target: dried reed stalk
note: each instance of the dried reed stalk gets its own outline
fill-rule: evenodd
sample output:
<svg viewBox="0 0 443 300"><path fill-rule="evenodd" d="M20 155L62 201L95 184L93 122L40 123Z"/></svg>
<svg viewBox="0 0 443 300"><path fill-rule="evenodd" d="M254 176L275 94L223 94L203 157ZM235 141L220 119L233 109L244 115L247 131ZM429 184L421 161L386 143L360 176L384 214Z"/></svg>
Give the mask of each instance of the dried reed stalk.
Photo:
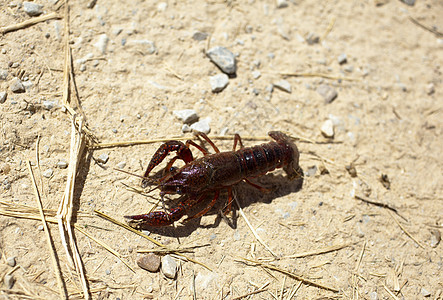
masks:
<svg viewBox="0 0 443 300"><path fill-rule="evenodd" d="M31 26L38 23L43 22L47 20L60 18L60 16L55 12L53 12L46 15L41 16L33 18L30 19L23 22L8 26L2 27L0 29L0 33L3 34L21 29Z"/></svg>

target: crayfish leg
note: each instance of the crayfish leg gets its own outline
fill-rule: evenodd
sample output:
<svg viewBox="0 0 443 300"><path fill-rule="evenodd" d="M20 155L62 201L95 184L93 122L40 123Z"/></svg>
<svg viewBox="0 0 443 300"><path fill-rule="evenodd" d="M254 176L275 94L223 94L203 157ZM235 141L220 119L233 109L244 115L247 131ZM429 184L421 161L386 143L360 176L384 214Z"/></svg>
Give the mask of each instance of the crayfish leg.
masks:
<svg viewBox="0 0 443 300"><path fill-rule="evenodd" d="M235 134L234 139L233 151L236 151L237 142L239 144L240 148L240 149L244 148L241 138L239 134Z"/></svg>
<svg viewBox="0 0 443 300"><path fill-rule="evenodd" d="M261 192L266 193L267 193L271 192L271 190L261 186L252 182L246 178L243 180L250 185L260 190Z"/></svg>
<svg viewBox="0 0 443 300"><path fill-rule="evenodd" d="M206 214L215 204L219 197L220 191L221 190L216 190L215 195L213 199L208 205L205 209L194 215L187 218L185 221L188 221L193 219L198 218ZM198 202L205 198L206 195L202 195L204 196L200 197Z"/></svg>

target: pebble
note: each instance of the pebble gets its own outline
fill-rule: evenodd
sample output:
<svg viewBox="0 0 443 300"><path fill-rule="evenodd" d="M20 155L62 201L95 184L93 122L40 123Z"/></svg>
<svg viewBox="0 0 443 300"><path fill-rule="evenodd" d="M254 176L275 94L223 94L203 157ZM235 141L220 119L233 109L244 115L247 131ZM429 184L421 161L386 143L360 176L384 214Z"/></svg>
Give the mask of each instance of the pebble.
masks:
<svg viewBox="0 0 443 300"><path fill-rule="evenodd" d="M339 55L337 59L338 62L341 66L341 64L345 64L347 61L347 55L344 53L343 53Z"/></svg>
<svg viewBox="0 0 443 300"><path fill-rule="evenodd" d="M105 153L100 155L99 155L97 159L98 162L104 164L106 164L107 163L109 159L109 155Z"/></svg>
<svg viewBox="0 0 443 300"><path fill-rule="evenodd" d="M333 138L334 134L334 126L332 120L329 119L325 121L321 127L321 133L327 138Z"/></svg>
<svg viewBox="0 0 443 300"><path fill-rule="evenodd" d="M319 43L320 38L317 34L313 33L309 33L306 37L306 41L309 45L313 45L314 44Z"/></svg>
<svg viewBox="0 0 443 300"><path fill-rule="evenodd" d="M440 242L441 240L441 232L437 229L432 229L430 230L431 234L430 245L432 248L436 248Z"/></svg>
<svg viewBox="0 0 443 300"><path fill-rule="evenodd" d="M162 12L166 11L168 4L165 2L159 2L157 5L157 10L158 12Z"/></svg>
<svg viewBox="0 0 443 300"><path fill-rule="evenodd" d="M122 169L124 169L126 165L126 163L127 162L123 161L117 164L117 168Z"/></svg>
<svg viewBox="0 0 443 300"><path fill-rule="evenodd" d="M252 75L254 79L257 79L261 77L261 72L257 70L256 70L252 72Z"/></svg>
<svg viewBox="0 0 443 300"><path fill-rule="evenodd" d="M308 167L307 171L306 171L305 175L309 177L313 177L316 174L317 170L317 166L313 165L315 166Z"/></svg>
<svg viewBox="0 0 443 300"><path fill-rule="evenodd" d="M0 80L6 80L8 75L8 71L4 69L0 69Z"/></svg>
<svg viewBox="0 0 443 300"><path fill-rule="evenodd" d="M111 274L111 270L110 269L106 269L105 271L106 275L110 275Z"/></svg>
<svg viewBox="0 0 443 300"><path fill-rule="evenodd" d="M43 6L39 4L33 2L29 2L25 1L24 3L23 1L23 8L26 13L30 16L38 16L42 14L43 12Z"/></svg>
<svg viewBox="0 0 443 300"><path fill-rule="evenodd" d="M101 34L98 39L98 41L93 45L103 54L105 54L109 40L108 36L105 34Z"/></svg>
<svg viewBox="0 0 443 300"><path fill-rule="evenodd" d="M281 80L273 84L273 86L274 86L285 92L290 93L292 92L292 90L291 86L289 82L285 80Z"/></svg>
<svg viewBox="0 0 443 300"><path fill-rule="evenodd" d="M132 40L130 43L130 44L135 45L139 45L144 48L143 49L141 52L143 53L147 52L147 54L153 54L157 52L157 49L153 41L147 40Z"/></svg>
<svg viewBox="0 0 443 300"><path fill-rule="evenodd" d="M336 98L338 94L336 90L333 88L325 84L321 84L323 85L318 86L316 90L324 99L326 104L330 103Z"/></svg>
<svg viewBox="0 0 443 300"><path fill-rule="evenodd" d="M12 79L10 86L11 91L15 93L23 93L25 92L25 88L22 82L19 78L16 77Z"/></svg>
<svg viewBox="0 0 443 300"><path fill-rule="evenodd" d="M51 110L56 104L56 102L52 101L43 101L42 104L43 108L47 110Z"/></svg>
<svg viewBox="0 0 443 300"><path fill-rule="evenodd" d="M197 41L202 41L207 39L208 35L208 34L204 32L197 31L193 34L192 38Z"/></svg>
<svg viewBox="0 0 443 300"><path fill-rule="evenodd" d="M207 51L207 55L213 63L217 65L224 73L229 74L235 74L237 69L235 56L234 55L231 51L224 47L218 46L216 46Z"/></svg>
<svg viewBox="0 0 443 300"><path fill-rule="evenodd" d="M277 8L285 8L289 6L287 5L289 5L287 0L277 0Z"/></svg>
<svg viewBox="0 0 443 300"><path fill-rule="evenodd" d="M427 94L430 95L434 93L435 91L435 87L433 83L428 83L430 84L427 84L425 89ZM0 98L0 103L2 103L1 100Z"/></svg>
<svg viewBox="0 0 443 300"><path fill-rule="evenodd" d="M15 267L16 263L16 257L9 257L6 259L6 263L11 267Z"/></svg>
<svg viewBox="0 0 443 300"><path fill-rule="evenodd" d="M7 274L7 276L6 274L3 280L6 287L7 286L8 289L12 289L12 286L13 288L15 282L15 278L11 274Z"/></svg>
<svg viewBox="0 0 443 300"><path fill-rule="evenodd" d="M141 268L151 272L156 272L159 270L161 261L160 255L159 257L158 255L151 253L148 254L141 257L137 260L137 265Z"/></svg>
<svg viewBox="0 0 443 300"><path fill-rule="evenodd" d="M431 295L431 294L427 289L423 288L422 287L421 292L422 296L426 297L430 297Z"/></svg>
<svg viewBox="0 0 443 300"><path fill-rule="evenodd" d="M0 92L0 104L4 103L6 101L7 97L7 92Z"/></svg>
<svg viewBox="0 0 443 300"><path fill-rule="evenodd" d="M378 296L377 292L373 291L375 292L371 292L369 295L370 299L373 300L378 300Z"/></svg>
<svg viewBox="0 0 443 300"><path fill-rule="evenodd" d="M210 81L211 89L213 93L217 93L223 91L229 83L229 77L225 74L218 74L214 76L212 76L210 77Z"/></svg>
<svg viewBox="0 0 443 300"><path fill-rule="evenodd" d="M39 225L37 228L38 231L44 231L44 226L43 225Z"/></svg>
<svg viewBox="0 0 443 300"><path fill-rule="evenodd" d="M66 169L68 166L68 162L66 160L62 159L63 160L59 160L56 165L58 167L56 168L62 169Z"/></svg>
<svg viewBox="0 0 443 300"><path fill-rule="evenodd" d="M50 168L46 170L42 173L43 176L47 178L51 178L53 175L53 170L54 169Z"/></svg>
<svg viewBox="0 0 443 300"><path fill-rule="evenodd" d="M161 260L161 268L164 275L169 278L174 279L176 276L177 268L177 264L173 258L169 255L165 255Z"/></svg>
<svg viewBox="0 0 443 300"><path fill-rule="evenodd" d="M185 124L190 124L196 122L199 118L195 110L191 109L186 109L182 110L174 110L173 113L175 116Z"/></svg>
<svg viewBox="0 0 443 300"><path fill-rule="evenodd" d="M415 0L401 0L402 2L410 6L413 6L415 4Z"/></svg>
<svg viewBox="0 0 443 300"><path fill-rule="evenodd" d="M190 128L193 130L201 132L208 134L209 133L211 129L209 124L211 119L209 118L205 118L191 125Z"/></svg>
<svg viewBox="0 0 443 300"><path fill-rule="evenodd" d="M183 124L182 128L182 132L185 133L191 132L192 131L191 127L187 124Z"/></svg>

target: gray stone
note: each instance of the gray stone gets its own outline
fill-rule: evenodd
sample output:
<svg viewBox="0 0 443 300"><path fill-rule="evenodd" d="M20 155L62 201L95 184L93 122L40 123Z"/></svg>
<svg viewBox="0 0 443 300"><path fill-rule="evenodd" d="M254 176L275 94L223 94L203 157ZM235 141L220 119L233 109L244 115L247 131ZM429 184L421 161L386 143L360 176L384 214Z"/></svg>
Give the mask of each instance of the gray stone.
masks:
<svg viewBox="0 0 443 300"><path fill-rule="evenodd" d="M109 159L109 155L105 153L104 153L100 155L99 155L97 159L98 162L104 164L106 164L107 163Z"/></svg>
<svg viewBox="0 0 443 300"><path fill-rule="evenodd" d="M0 92L0 104L5 103L5 102L7 98L7 92Z"/></svg>
<svg viewBox="0 0 443 300"><path fill-rule="evenodd" d="M42 104L43 108L47 110L50 110L55 107L56 103L57 102L51 101L43 101Z"/></svg>
<svg viewBox="0 0 443 300"><path fill-rule="evenodd" d="M137 260L137 265L141 268L151 272L156 272L159 270L161 261L161 257L153 253L149 253L141 257Z"/></svg>
<svg viewBox="0 0 443 300"><path fill-rule="evenodd" d="M110 275L111 274L111 270L110 269L106 269L105 271L106 275Z"/></svg>
<svg viewBox="0 0 443 300"><path fill-rule="evenodd" d="M291 93L292 91L292 90L291 86L289 82L285 80L281 80L273 84L274 86L279 89L288 93Z"/></svg>
<svg viewBox="0 0 443 300"><path fill-rule="evenodd" d="M108 36L105 34L101 34L98 39L98 41L93 45L103 54L107 53L106 52L107 47L109 40Z"/></svg>
<svg viewBox="0 0 443 300"><path fill-rule="evenodd" d="M427 94L430 95L434 93L435 91L435 87L433 83L429 83L428 86L427 84L425 89ZM0 98L0 102L1 104L1 100Z"/></svg>
<svg viewBox="0 0 443 300"><path fill-rule="evenodd" d="M370 300L378 300L378 296L377 292L373 291L375 292L372 292L369 294Z"/></svg>
<svg viewBox="0 0 443 300"><path fill-rule="evenodd" d="M199 121L195 123L190 126L192 130L202 132L207 134L209 133L211 129L209 124L210 122L210 118L206 118L204 119Z"/></svg>
<svg viewBox="0 0 443 300"><path fill-rule="evenodd" d="M23 8L26 13L30 16L38 16L42 14L43 12L43 6L39 4L32 2L25 2L27 1L23 2Z"/></svg>
<svg viewBox="0 0 443 300"><path fill-rule="evenodd" d="M316 88L317 93L318 93L324 98L325 102L326 103L330 103L336 98L338 94L336 90L333 88L325 84L323 84Z"/></svg>
<svg viewBox="0 0 443 300"><path fill-rule="evenodd" d="M401 0L402 2L410 6L413 6L415 4L415 0Z"/></svg>
<svg viewBox="0 0 443 300"><path fill-rule="evenodd" d="M47 178L51 178L53 175L53 170L54 169L50 168L46 170L42 173L43 176Z"/></svg>
<svg viewBox="0 0 443 300"><path fill-rule="evenodd" d="M63 160L58 161L56 165L58 167L56 168L65 169L68 167L68 162L66 160L62 159Z"/></svg>
<svg viewBox="0 0 443 300"><path fill-rule="evenodd" d="M126 163L127 162L123 161L117 164L117 168L122 169L124 169L126 165Z"/></svg>
<svg viewBox="0 0 443 300"><path fill-rule="evenodd" d="M15 282L15 278L11 274L7 274L7 276L6 274L3 280L5 285L8 289L12 289L12 286L13 288Z"/></svg>
<svg viewBox="0 0 443 300"><path fill-rule="evenodd" d="M315 166L308 167L307 172L306 170L305 175L309 177L313 177L316 174L317 170L317 166L313 165Z"/></svg>
<svg viewBox="0 0 443 300"><path fill-rule="evenodd" d="M339 64L343 64L347 62L347 55L344 53L340 54L337 58L337 60Z"/></svg>
<svg viewBox="0 0 443 300"><path fill-rule="evenodd" d="M426 297L430 297L431 295L431 293L426 289L422 287L421 292L422 296Z"/></svg>
<svg viewBox="0 0 443 300"><path fill-rule="evenodd" d="M287 0L277 0L277 8L285 8L289 6L287 5L289 5Z"/></svg>
<svg viewBox="0 0 443 300"><path fill-rule="evenodd" d="M4 69L0 69L0 80L6 80L8 75L8 71Z"/></svg>
<svg viewBox="0 0 443 300"><path fill-rule="evenodd" d="M6 263L11 267L15 267L16 263L16 257L9 257L6 259Z"/></svg>
<svg viewBox="0 0 443 300"><path fill-rule="evenodd" d="M208 35L208 33L197 31L193 34L192 38L197 41L202 41L207 39Z"/></svg>
<svg viewBox="0 0 443 300"><path fill-rule="evenodd" d="M190 124L196 122L198 119L199 118L195 110L191 109L185 109L183 110L174 110L173 113L175 116L185 124Z"/></svg>
<svg viewBox="0 0 443 300"><path fill-rule="evenodd" d="M163 257L161 261L162 266L161 267L163 274L167 277L173 279L176 277L177 268L177 264L173 258L169 255L167 255Z"/></svg>
<svg viewBox="0 0 443 300"><path fill-rule="evenodd" d="M22 82L19 78L16 77L12 79L10 86L11 91L15 93L23 93L25 92L25 88Z"/></svg>
<svg viewBox="0 0 443 300"><path fill-rule="evenodd" d="M252 74L253 78L256 79L260 78L261 76L261 72L257 70L255 71L253 71Z"/></svg>
<svg viewBox="0 0 443 300"><path fill-rule="evenodd" d="M235 56L234 55L231 51L224 47L218 46L216 46L207 51L207 55L213 63L217 65L224 73L229 74L235 74L237 69Z"/></svg>
<svg viewBox="0 0 443 300"><path fill-rule="evenodd" d="M229 83L229 77L225 74L218 74L214 76L212 76L210 77L210 81L211 89L213 93L217 93L220 92L225 89L225 88Z"/></svg>
<svg viewBox="0 0 443 300"><path fill-rule="evenodd" d="M329 119L325 121L321 127L321 131L322 135L328 138L333 138L334 134L334 125L332 121L332 120Z"/></svg>
<svg viewBox="0 0 443 300"><path fill-rule="evenodd" d="M314 44L319 43L320 38L317 34L313 33L309 33L306 37L306 41L309 45L313 45Z"/></svg>
<svg viewBox="0 0 443 300"><path fill-rule="evenodd" d="M156 53L157 51L157 49L154 42L149 40L143 39L145 40L133 40L127 43L131 44L129 45L134 45L140 47L139 50L144 54L146 53L150 55Z"/></svg>
<svg viewBox="0 0 443 300"><path fill-rule="evenodd" d="M187 124L183 124L182 128L182 132L185 133L191 132L192 131L191 127Z"/></svg>

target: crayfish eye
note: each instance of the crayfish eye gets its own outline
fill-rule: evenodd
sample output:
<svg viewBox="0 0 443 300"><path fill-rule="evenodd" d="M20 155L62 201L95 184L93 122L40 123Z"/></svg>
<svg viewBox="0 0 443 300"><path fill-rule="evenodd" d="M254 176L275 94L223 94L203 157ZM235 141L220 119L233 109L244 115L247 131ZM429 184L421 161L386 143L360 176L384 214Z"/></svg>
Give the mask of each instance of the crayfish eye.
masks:
<svg viewBox="0 0 443 300"><path fill-rule="evenodd" d="M176 189L176 193L180 195L182 194L182 192L180 188L181 187L177 187Z"/></svg>

